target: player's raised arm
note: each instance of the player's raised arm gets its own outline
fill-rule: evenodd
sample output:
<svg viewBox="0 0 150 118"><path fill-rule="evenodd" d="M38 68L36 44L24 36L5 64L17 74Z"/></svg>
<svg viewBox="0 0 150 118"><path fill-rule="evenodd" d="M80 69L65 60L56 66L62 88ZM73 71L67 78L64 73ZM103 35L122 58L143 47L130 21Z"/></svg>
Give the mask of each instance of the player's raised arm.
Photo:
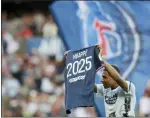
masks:
<svg viewBox="0 0 150 118"><path fill-rule="evenodd" d="M110 75L112 78L113 79L115 80L120 87L126 91L128 91L128 86L127 82L123 79L122 79L120 75L109 63L104 60L105 67L107 71Z"/></svg>
<svg viewBox="0 0 150 118"><path fill-rule="evenodd" d="M102 50L100 45L98 45L96 46L100 49L99 58L101 61L103 60L106 70L110 75L112 78L113 79L114 79L117 83L123 90L128 91L128 86L127 82L123 79L121 77L119 73L106 61L102 58Z"/></svg>

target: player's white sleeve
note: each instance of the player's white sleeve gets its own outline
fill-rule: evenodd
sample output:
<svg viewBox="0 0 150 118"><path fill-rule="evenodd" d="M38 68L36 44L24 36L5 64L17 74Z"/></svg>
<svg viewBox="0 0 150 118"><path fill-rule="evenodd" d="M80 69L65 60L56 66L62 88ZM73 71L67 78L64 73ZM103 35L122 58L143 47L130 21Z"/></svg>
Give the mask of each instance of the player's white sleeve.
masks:
<svg viewBox="0 0 150 118"><path fill-rule="evenodd" d="M128 89L129 87L128 91L130 88L131 95L132 97L131 102L131 106L130 110L128 114L130 115L128 116L135 116L134 112L136 103L136 92L134 84L129 82L130 81L126 81L128 84Z"/></svg>
<svg viewBox="0 0 150 118"><path fill-rule="evenodd" d="M96 84L97 88L97 91L96 96L98 97L102 97L103 95L103 90L104 88L102 84Z"/></svg>

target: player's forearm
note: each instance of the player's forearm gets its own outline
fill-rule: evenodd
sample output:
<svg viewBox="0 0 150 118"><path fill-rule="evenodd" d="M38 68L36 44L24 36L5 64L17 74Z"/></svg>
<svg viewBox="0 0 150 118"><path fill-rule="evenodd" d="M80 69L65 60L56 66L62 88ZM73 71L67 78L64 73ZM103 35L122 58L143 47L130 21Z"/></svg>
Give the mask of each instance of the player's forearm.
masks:
<svg viewBox="0 0 150 118"><path fill-rule="evenodd" d="M111 76L112 78L116 80L116 79L120 78L120 74L107 62L104 60L104 64L106 69Z"/></svg>
<svg viewBox="0 0 150 118"><path fill-rule="evenodd" d="M109 63L104 60L105 67L108 73L109 73L113 80L114 79L117 83L120 87L122 87L126 92L128 90L128 86L126 81L122 79L120 75Z"/></svg>

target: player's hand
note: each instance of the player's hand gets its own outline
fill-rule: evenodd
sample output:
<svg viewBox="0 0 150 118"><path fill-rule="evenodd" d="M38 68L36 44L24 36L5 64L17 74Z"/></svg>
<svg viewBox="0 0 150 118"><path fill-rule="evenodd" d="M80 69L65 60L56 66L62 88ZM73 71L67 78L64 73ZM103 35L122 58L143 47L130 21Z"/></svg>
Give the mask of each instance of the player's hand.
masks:
<svg viewBox="0 0 150 118"><path fill-rule="evenodd" d="M102 49L100 44L97 44L96 46L99 50L99 59L102 61L103 60L102 55Z"/></svg>

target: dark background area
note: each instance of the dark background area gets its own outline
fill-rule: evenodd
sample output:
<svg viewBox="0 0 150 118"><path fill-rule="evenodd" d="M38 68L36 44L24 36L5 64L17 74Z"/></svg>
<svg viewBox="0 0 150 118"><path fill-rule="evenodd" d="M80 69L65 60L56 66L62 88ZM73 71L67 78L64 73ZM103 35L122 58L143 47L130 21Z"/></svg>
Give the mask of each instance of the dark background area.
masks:
<svg viewBox="0 0 150 118"><path fill-rule="evenodd" d="M13 15L17 16L21 16L23 14L21 13L26 13L30 12L31 13L37 11L42 11L48 14L49 14L49 11L48 6L54 2L56 0L2 0L2 12L6 11L7 12L9 17L13 17Z"/></svg>

